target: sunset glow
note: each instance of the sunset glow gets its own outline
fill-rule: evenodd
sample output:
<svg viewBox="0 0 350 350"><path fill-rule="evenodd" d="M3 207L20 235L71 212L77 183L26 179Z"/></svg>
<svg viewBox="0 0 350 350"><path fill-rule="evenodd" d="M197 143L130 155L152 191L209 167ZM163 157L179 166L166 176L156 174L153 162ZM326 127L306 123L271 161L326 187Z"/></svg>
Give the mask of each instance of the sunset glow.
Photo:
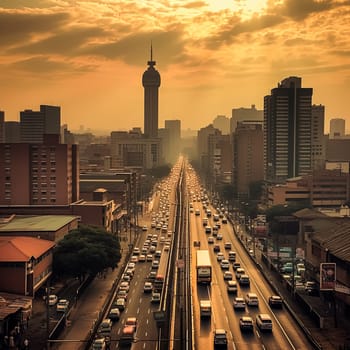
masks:
<svg viewBox="0 0 350 350"><path fill-rule="evenodd" d="M313 103L326 105L326 130L332 117L348 119L347 129L350 129L350 116L347 99L350 93L350 37L349 33L350 7L348 1L340 0L163 0L156 2L148 0L126 1L116 0L79 2L71 0L32 0L10 1L0 0L0 46L2 54L0 58L0 110L5 111L5 120L18 120L20 111L28 108L38 109L40 104L61 105L63 121L73 130L83 125L87 128L102 128L106 130L128 129L143 125L143 92L141 78L149 60L151 40L154 56L162 81L159 93L159 119L161 128L165 119L181 119L183 128L197 129L207 125L219 114L230 117L232 108L247 107L254 103L261 110L264 96L284 78L293 75L303 77L303 87L313 87Z"/></svg>

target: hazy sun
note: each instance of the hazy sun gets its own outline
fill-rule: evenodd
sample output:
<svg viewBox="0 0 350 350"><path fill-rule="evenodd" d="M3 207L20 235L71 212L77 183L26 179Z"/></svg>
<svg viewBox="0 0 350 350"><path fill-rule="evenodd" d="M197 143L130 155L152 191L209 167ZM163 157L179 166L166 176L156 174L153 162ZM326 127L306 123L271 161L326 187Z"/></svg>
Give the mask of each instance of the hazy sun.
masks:
<svg viewBox="0 0 350 350"><path fill-rule="evenodd" d="M206 0L209 8L213 11L218 11L226 9L230 9L234 11L241 11L245 14L257 13L263 10L266 6L268 0Z"/></svg>

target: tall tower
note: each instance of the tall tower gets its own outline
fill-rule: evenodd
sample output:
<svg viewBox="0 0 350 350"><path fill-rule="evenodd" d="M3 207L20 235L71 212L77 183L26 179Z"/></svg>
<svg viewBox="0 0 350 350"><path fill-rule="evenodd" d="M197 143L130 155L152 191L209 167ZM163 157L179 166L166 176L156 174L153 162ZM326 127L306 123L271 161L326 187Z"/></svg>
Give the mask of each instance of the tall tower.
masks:
<svg viewBox="0 0 350 350"><path fill-rule="evenodd" d="M301 78L297 77L288 77L278 84L278 87L271 90L271 95L265 96L264 101L264 157L265 179L272 182L283 182L287 179L308 174L311 170L312 120L312 98L313 88L301 88Z"/></svg>
<svg viewBox="0 0 350 350"><path fill-rule="evenodd" d="M146 138L156 138L158 135L158 92L161 81L159 72L153 67L157 64L153 59L152 45L151 44L150 61L148 61L148 69L143 73L142 82L144 89L144 134Z"/></svg>

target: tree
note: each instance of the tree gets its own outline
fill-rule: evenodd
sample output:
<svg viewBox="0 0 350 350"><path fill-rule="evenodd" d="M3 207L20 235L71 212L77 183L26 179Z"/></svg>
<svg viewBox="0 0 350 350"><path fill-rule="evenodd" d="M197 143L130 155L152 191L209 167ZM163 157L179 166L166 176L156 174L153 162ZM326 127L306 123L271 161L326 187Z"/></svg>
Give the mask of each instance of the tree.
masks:
<svg viewBox="0 0 350 350"><path fill-rule="evenodd" d="M82 280L87 274L91 275L95 275L100 272L109 267L114 268L121 258L120 249L120 244L118 239L103 229L97 227L81 225L78 229L73 230L64 237L57 245L54 251L53 258L53 270L56 275L63 276L77 277Z"/></svg>

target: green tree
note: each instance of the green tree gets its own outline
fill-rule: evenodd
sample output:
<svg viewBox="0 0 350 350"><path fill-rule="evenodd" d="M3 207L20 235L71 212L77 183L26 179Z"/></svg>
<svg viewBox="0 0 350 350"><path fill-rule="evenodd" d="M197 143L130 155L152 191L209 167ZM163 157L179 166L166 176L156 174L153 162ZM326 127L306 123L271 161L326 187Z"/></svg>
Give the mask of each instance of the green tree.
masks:
<svg viewBox="0 0 350 350"><path fill-rule="evenodd" d="M60 241L58 243L54 251L53 258L53 270L56 275L61 276L77 277L82 280L87 275L95 275L100 272L109 267L114 268L121 258L120 249L120 244L118 239L103 229L98 227L81 225L78 229L73 230Z"/></svg>

